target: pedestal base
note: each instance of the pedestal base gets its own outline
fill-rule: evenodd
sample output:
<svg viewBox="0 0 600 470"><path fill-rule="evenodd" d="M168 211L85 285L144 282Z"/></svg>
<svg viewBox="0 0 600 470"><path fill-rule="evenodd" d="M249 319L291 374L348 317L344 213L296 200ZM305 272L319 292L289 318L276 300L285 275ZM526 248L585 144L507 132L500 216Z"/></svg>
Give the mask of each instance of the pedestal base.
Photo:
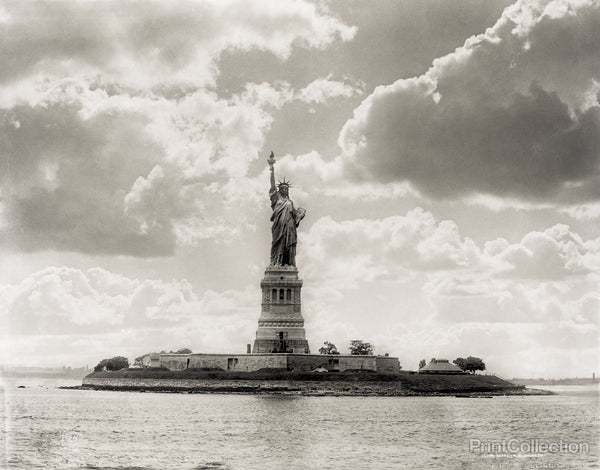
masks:
<svg viewBox="0 0 600 470"><path fill-rule="evenodd" d="M311 352L305 335L304 322L301 312L301 292L302 282L298 277L298 271L296 267L290 266L269 266L265 272L265 276L261 283L263 301L261 314L258 321L258 327L252 353L293 353L307 354Z"/></svg>

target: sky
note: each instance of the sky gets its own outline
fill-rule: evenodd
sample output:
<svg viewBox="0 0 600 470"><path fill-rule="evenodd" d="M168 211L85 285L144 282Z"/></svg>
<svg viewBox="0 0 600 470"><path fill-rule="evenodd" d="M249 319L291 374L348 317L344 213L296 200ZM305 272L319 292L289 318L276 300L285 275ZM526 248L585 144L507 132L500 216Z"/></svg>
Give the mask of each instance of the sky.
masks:
<svg viewBox="0 0 600 470"><path fill-rule="evenodd" d="M478 356L490 371L504 377L588 377L599 373L600 267L600 4L599 0L403 0L52 1L0 1L0 282L0 362L5 366L93 366L103 358L122 355L131 359L148 352L190 347L194 352L244 353L254 339L260 308L260 282L270 258L269 152L276 153L275 178L292 180L291 200L308 211L299 228L297 257L307 338L314 353L328 340L346 354L351 339L372 342L376 353L397 356L404 370L416 370L420 359Z"/></svg>

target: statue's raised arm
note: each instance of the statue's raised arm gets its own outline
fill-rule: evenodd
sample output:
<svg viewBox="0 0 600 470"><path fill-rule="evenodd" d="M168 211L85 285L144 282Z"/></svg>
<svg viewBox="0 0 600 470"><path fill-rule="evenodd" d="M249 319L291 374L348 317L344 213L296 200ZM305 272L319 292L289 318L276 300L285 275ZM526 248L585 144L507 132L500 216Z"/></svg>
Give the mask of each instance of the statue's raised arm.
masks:
<svg viewBox="0 0 600 470"><path fill-rule="evenodd" d="M271 185L270 190L270 194L271 194L276 191L274 172L274 165L275 161L274 154L271 150L271 153L267 161L269 165L270 171L270 181Z"/></svg>
<svg viewBox="0 0 600 470"><path fill-rule="evenodd" d="M283 266L287 265L296 267L295 257L296 253L297 236L296 229L302 219L306 215L306 210L302 208L295 209L293 203L289 198L289 189L292 184L284 179L276 186L275 182L274 169L275 159L272 151L267 161L270 168L270 189L269 194L271 203L272 213L271 219L272 225L272 239L270 264Z"/></svg>

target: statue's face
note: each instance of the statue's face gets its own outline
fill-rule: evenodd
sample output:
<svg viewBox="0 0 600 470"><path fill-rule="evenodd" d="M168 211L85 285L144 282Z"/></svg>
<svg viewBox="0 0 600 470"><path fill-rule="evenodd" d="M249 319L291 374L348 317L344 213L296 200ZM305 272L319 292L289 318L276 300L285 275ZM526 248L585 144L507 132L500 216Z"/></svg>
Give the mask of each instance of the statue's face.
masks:
<svg viewBox="0 0 600 470"><path fill-rule="evenodd" d="M280 186L279 190L282 195L286 197L288 196L288 192L289 190L287 186L283 185L281 186Z"/></svg>

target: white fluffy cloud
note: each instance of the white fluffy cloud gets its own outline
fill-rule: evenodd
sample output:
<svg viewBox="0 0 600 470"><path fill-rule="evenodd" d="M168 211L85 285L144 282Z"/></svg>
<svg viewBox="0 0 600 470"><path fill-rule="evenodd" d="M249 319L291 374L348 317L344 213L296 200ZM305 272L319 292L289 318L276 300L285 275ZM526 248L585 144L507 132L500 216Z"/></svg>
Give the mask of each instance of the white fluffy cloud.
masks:
<svg viewBox="0 0 600 470"><path fill-rule="evenodd" d="M544 231L527 233L518 243L510 243L501 238L489 241L480 246L472 240L462 236L456 223L450 220L438 221L432 213L416 207L404 216L393 216L380 219L358 219L336 221L329 217L318 219L302 237L301 243L308 248L302 254L303 267L308 276L320 280L339 280L342 285L350 286L360 280L367 281L391 279L396 281L411 278L410 272L438 273L448 289L448 284L459 290L479 292L473 280L490 278L493 282L514 281L559 281L584 278L600 271L600 238L585 240L566 225L558 224ZM461 276L468 280L466 284L460 282Z"/></svg>
<svg viewBox="0 0 600 470"><path fill-rule="evenodd" d="M217 316L235 316L252 308L243 304L260 298L260 294L249 291L227 291L220 293L208 290L200 298L187 281L136 280L99 268L92 268L84 272L78 269L65 267L49 267L41 271L32 274L16 285L2 285L2 310L8 321L9 331L16 335L37 334L58 334L67 330L75 332L102 333L112 330L120 325L143 328L194 321L196 317Z"/></svg>
<svg viewBox="0 0 600 470"><path fill-rule="evenodd" d="M349 40L355 35L355 28L347 26L335 18L320 12L314 4L303 1L231 1L185 1L174 4L158 1L108 2L17 2L6 5L1 54L10 60L11 67L4 67L0 76L0 85L22 80L42 72L64 77L84 74L97 79L100 86L113 86L117 89L162 87L175 92L213 83L217 72L216 62L220 53L228 49L246 50L257 49L268 51L284 60L295 46L323 48L336 39Z"/></svg>
<svg viewBox="0 0 600 470"><path fill-rule="evenodd" d="M501 239L490 242L486 245L486 252L502 263L508 263L504 275L515 278L552 279L562 279L571 275L582 274L600 271L600 239L596 239L585 241L576 233L572 232L567 225L558 224L542 232L533 232L526 234L519 244L509 244Z"/></svg>
<svg viewBox="0 0 600 470"><path fill-rule="evenodd" d="M92 362L111 353L106 344L111 344L120 350L127 344L125 356L137 355L153 348L157 350L187 346L204 351L240 350L251 339L256 323L260 294L257 289L217 292L208 290L200 297L187 281L138 280L125 277L100 268L93 268L86 271L64 267L50 267L27 277L17 285L4 285L0 287L0 304L4 361L13 362L23 353L42 356L47 355L53 362L61 355L76 357ZM65 336L76 343L87 338L89 343L83 353L76 344L65 345Z"/></svg>
<svg viewBox="0 0 600 470"><path fill-rule="evenodd" d="M331 80L331 74L329 77L316 79L298 92L297 97L300 100L310 104L312 103L319 104L326 103L329 99L339 97L350 97L356 94L362 94L362 90L348 83L340 81Z"/></svg>
<svg viewBox="0 0 600 470"><path fill-rule="evenodd" d="M585 221L600 218L600 202L596 203L584 204L570 206L561 210L566 213L572 217L577 220L581 220Z"/></svg>
<svg viewBox="0 0 600 470"><path fill-rule="evenodd" d="M361 178L373 178L383 181L408 181L424 193L438 197L457 197L483 193L536 201L569 203L598 199L598 160L600 153L600 106L598 101L600 64L597 48L599 37L600 5L594 0L567 1L522 0L507 8L494 27L480 35L469 39L453 53L435 60L429 71L422 76L399 80L391 85L378 87L354 112L353 117L345 125L339 137L349 171Z"/></svg>
<svg viewBox="0 0 600 470"><path fill-rule="evenodd" d="M342 286L350 287L359 281L394 280L408 279L412 277L411 270L455 269L469 264L469 257L478 255L470 240L461 240L456 225L451 221L438 222L431 213L418 208L409 212L404 216L394 216L381 219L357 219L338 222L329 217L322 218L313 224L310 230L301 240L302 245L308 247L302 259L304 270L307 276L318 280L339 282Z"/></svg>
<svg viewBox="0 0 600 470"><path fill-rule="evenodd" d="M600 239L585 240L566 225L555 225L541 232L529 232L514 244L500 238L479 244L463 236L454 221L438 221L430 212L415 208L405 215L374 219L336 221L328 217L318 220L300 241L305 248L301 260L303 274L310 282L306 290L309 320L318 323L311 331L320 340L338 339L341 345L357 336L376 343L380 352L397 351L401 359L417 363L421 355L425 357L473 354L489 356L505 374L533 374L533 368L515 366L511 369L501 364L502 351L511 351L509 357L522 357L528 350L540 362L538 371L562 373L547 362L564 363L577 370L575 349L595 361L590 352L597 348L600 325L600 294L598 290ZM363 311L378 329L370 328L356 311Z"/></svg>

